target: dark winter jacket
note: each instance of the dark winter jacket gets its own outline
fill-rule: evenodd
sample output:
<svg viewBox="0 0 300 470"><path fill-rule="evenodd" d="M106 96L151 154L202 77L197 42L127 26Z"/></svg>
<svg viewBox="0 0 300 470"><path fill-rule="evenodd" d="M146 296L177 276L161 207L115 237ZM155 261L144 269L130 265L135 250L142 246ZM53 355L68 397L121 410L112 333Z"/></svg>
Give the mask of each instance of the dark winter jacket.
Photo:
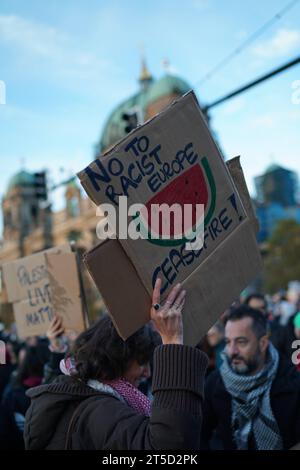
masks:
<svg viewBox="0 0 300 470"><path fill-rule="evenodd" d="M199 449L201 431L204 378L208 360L205 354L191 347L178 345L157 346L154 355L153 377L152 390L154 399L150 418L138 414L130 407L112 395L94 390L76 379L66 376L60 376L51 384L38 387L27 392L31 399L31 405L26 415L25 432L25 448L30 449L65 449L67 430L75 409L82 401L95 395L95 400L87 402L76 419L71 439L71 449L118 450L167 449Z"/></svg>
<svg viewBox="0 0 300 470"><path fill-rule="evenodd" d="M294 365L284 358L280 358L278 369L276 376L271 387L270 396L272 410L280 431L283 442L284 449L288 449L300 441L300 373L296 371ZM208 378L205 387L205 401L203 409L202 446L203 449L214 448L211 443L218 443L224 450L237 449L233 439L231 420L231 396L226 390L221 376L219 371L214 371Z"/></svg>

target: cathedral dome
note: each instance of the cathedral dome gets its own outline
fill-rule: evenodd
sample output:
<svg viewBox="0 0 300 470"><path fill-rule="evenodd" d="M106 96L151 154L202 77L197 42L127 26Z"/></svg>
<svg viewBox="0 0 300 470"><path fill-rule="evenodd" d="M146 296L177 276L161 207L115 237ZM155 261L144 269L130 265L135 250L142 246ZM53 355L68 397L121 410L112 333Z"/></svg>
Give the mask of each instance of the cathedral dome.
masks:
<svg viewBox="0 0 300 470"><path fill-rule="evenodd" d="M17 173L10 178L8 185L8 191L18 187L22 187L32 185L34 182L34 175L24 170L22 170Z"/></svg>
<svg viewBox="0 0 300 470"><path fill-rule="evenodd" d="M147 113L147 109L152 103L157 102L165 97L172 96L181 96L191 90L191 86L181 78L168 73L158 80L154 80L149 72L145 68L143 64L142 74L140 78L140 82L142 86L140 91L117 106L110 115L105 125L99 142L96 147L96 153L99 154L113 145L126 136L126 131L125 129L127 124L124 119L124 114L135 112L139 115L139 124Z"/></svg>

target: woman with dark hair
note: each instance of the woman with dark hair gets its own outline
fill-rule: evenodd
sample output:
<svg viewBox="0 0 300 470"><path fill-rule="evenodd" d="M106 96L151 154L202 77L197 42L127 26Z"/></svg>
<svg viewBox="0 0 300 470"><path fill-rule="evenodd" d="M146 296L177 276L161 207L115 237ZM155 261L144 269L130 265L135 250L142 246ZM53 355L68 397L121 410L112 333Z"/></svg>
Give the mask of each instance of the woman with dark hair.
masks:
<svg viewBox="0 0 300 470"><path fill-rule="evenodd" d="M161 281L157 280L152 299L151 318L155 329L160 336L162 344L157 346L157 335L149 326L145 326L125 341L120 338L109 317L104 317L95 325L77 338L71 356L61 363L61 368L64 375L58 376L54 382L36 388L27 392L31 399L31 404L26 416L25 433L25 445L27 449L137 450L148 449L199 449L202 416L203 384L207 361L206 355L195 348L183 345L182 310L185 298L185 293L179 284L173 288L163 306L159 305ZM152 404L137 388L141 379L149 377L149 363L154 350L152 391L154 399Z"/></svg>

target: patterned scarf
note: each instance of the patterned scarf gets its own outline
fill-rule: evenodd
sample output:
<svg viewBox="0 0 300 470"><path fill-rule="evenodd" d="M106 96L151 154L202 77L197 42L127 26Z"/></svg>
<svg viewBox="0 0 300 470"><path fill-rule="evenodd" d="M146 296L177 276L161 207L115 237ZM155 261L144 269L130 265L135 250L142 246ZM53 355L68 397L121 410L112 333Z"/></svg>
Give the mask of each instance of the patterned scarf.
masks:
<svg viewBox="0 0 300 470"><path fill-rule="evenodd" d="M225 387L232 398L232 423L235 441L238 449L248 449L250 436L254 439L257 450L278 450L282 449L282 441L279 429L271 408L270 399L270 390L278 368L279 356L277 351L270 342L268 352L268 361L262 370L254 375L241 375L234 372L229 364L227 356L223 352L223 361L220 371Z"/></svg>
<svg viewBox="0 0 300 470"><path fill-rule="evenodd" d="M128 405L138 413L148 417L150 417L151 409L151 403L149 399L133 385L123 378L114 380L102 382L96 381L89 381L88 385L95 389L95 382L99 382L97 383L103 385L110 387L122 397Z"/></svg>
<svg viewBox="0 0 300 470"><path fill-rule="evenodd" d="M90 387L101 392L108 393L114 396L127 404L138 413L148 417L150 416L151 408L151 401L146 396L130 383L123 378L102 382L95 380L90 380L86 383ZM64 359L60 362L60 369L64 375L72 375L76 374L76 366L73 359L69 357L70 358Z"/></svg>

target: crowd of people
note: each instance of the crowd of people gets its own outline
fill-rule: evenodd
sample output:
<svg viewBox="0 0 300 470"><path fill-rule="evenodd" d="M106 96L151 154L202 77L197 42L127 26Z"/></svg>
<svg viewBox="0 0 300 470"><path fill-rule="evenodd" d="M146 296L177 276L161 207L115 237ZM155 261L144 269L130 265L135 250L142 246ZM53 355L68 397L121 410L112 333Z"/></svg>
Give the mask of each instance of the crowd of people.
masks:
<svg viewBox="0 0 300 470"><path fill-rule="evenodd" d="M272 297L254 294L236 301L211 328L195 348L184 344L182 317L185 299L188 295L179 284L172 289L164 304L160 304L161 282L159 278L154 289L149 323L125 341L121 339L108 315L103 316L77 338L66 335L60 317L54 318L45 337L31 337L21 342L15 333L0 323L0 338L5 344L5 364L0 365L0 449L62 449L133 450L200 449L220 450L225 449L278 450L291 448L300 442L300 294L289 300L282 291Z"/></svg>

